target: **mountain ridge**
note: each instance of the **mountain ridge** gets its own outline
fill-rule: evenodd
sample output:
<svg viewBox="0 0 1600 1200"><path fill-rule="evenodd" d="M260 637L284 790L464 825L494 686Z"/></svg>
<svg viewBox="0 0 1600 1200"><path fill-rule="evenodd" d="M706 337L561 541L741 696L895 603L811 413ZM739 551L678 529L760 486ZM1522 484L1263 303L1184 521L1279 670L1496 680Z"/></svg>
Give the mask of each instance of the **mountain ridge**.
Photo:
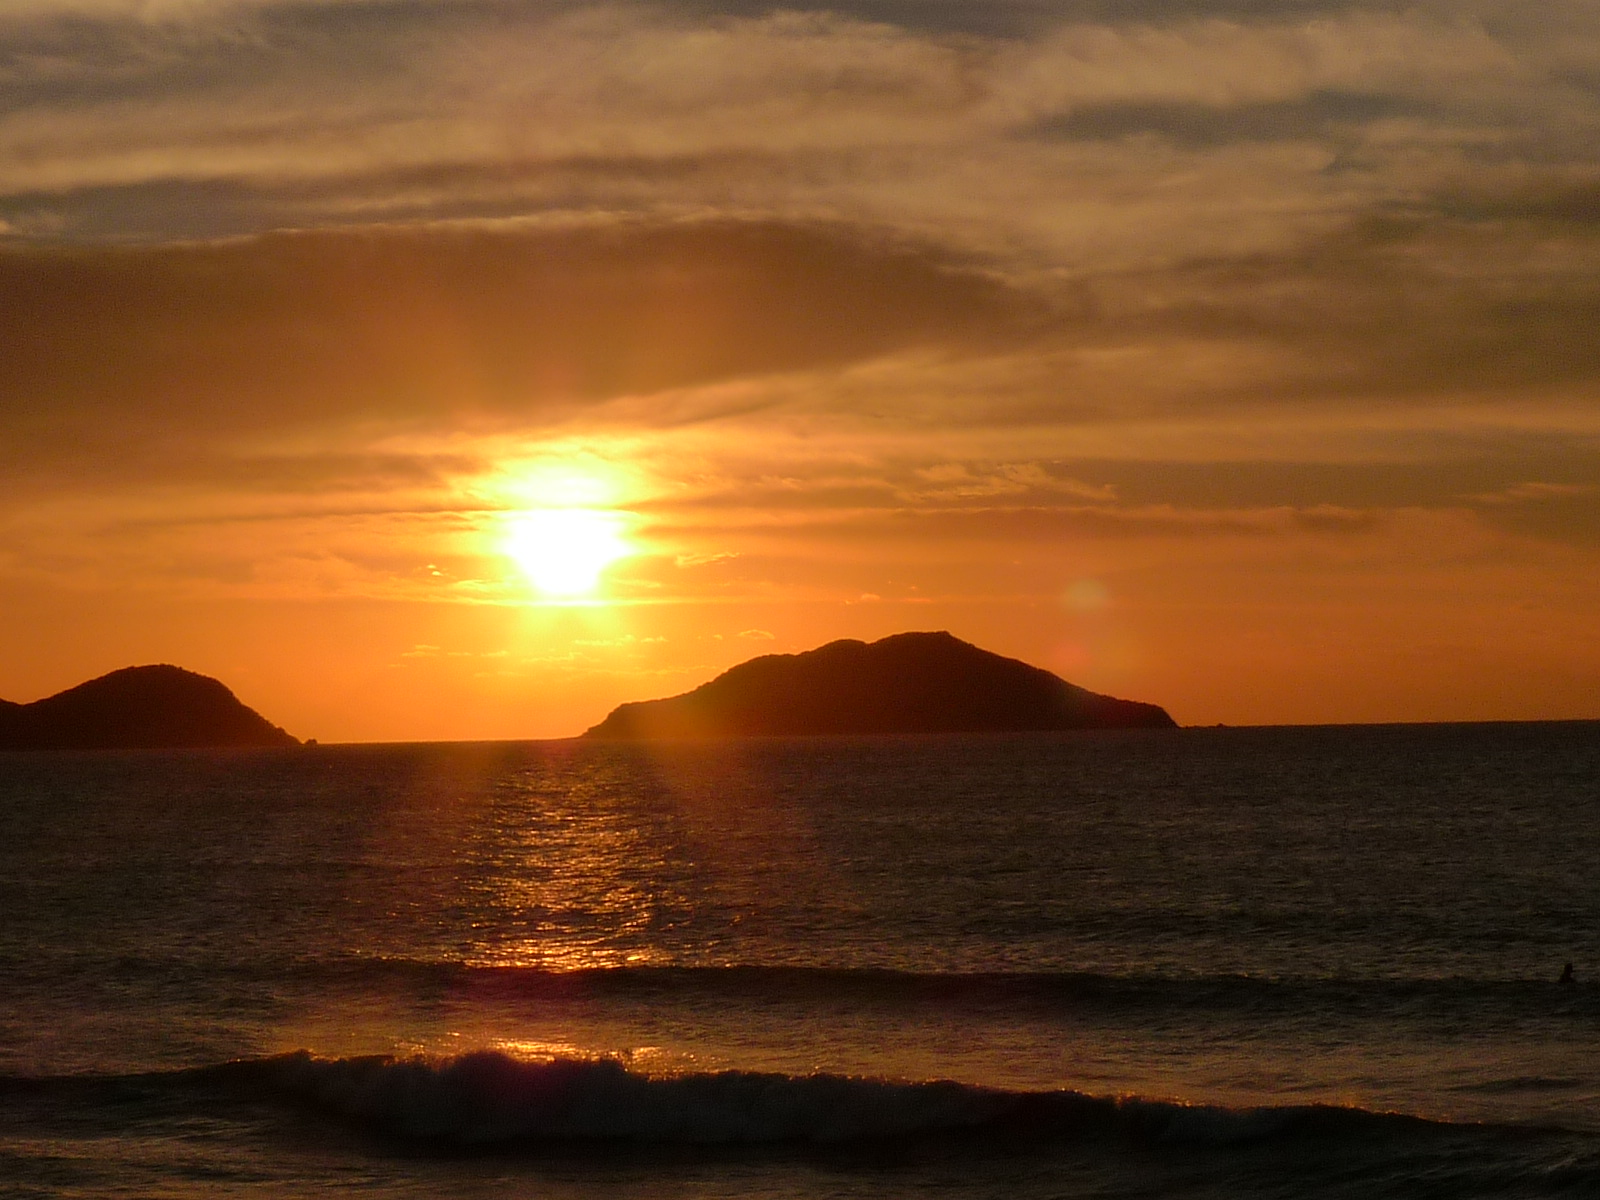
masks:
<svg viewBox="0 0 1600 1200"><path fill-rule="evenodd" d="M300 745L299 741L245 705L220 681L170 664L155 664L122 668L32 703L0 702L0 750L159 749Z"/></svg>
<svg viewBox="0 0 1600 1200"><path fill-rule="evenodd" d="M684 737L1038 731L1081 729L1174 728L1177 723L1157 705L1105 696L1074 685L1043 669L978 648L945 631L900 633L869 643L844 638L798 654L767 655L749 659L684 695L622 704L582 736L588 738L627 740Z"/></svg>

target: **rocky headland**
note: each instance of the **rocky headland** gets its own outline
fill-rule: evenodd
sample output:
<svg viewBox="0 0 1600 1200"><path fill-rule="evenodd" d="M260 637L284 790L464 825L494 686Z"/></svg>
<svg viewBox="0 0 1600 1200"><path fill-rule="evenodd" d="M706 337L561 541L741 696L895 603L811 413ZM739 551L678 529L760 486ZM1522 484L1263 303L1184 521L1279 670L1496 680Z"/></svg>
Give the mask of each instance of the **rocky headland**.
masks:
<svg viewBox="0 0 1600 1200"><path fill-rule="evenodd" d="M1159 706L1102 695L1074 685L1043 669L981 649L946 632L909 632L868 643L846 638L803 653L761 656L734 667L693 691L670 698L622 704L583 736L615 739L1081 730L1092 729L1175 728L1175 721Z"/></svg>
<svg viewBox="0 0 1600 1200"><path fill-rule="evenodd" d="M29 704L0 701L0 750L140 749L295 746L299 741L240 702L228 688L218 680L174 666L162 664L124 668Z"/></svg>

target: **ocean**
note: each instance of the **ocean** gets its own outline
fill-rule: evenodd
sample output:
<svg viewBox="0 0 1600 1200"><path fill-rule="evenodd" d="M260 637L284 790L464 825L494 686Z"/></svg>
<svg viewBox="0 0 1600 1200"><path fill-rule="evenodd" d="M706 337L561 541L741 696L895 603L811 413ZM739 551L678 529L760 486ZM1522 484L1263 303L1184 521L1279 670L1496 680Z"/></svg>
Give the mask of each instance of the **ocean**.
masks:
<svg viewBox="0 0 1600 1200"><path fill-rule="evenodd" d="M0 1195L7 1197L976 1197L1596 1197L1600 1178L1600 722L1283 728L642 744L584 742L330 746L281 751L19 754L0 756Z"/></svg>

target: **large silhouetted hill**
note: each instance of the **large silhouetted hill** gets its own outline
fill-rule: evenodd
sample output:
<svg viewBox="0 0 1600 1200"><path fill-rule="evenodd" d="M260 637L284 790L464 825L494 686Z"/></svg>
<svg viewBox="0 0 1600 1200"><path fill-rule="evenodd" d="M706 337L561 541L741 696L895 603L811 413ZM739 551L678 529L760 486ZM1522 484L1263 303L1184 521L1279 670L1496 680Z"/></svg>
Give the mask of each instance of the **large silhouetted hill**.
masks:
<svg viewBox="0 0 1600 1200"><path fill-rule="evenodd" d="M672 698L623 704L584 736L610 738L1017 731L1175 727L1175 721L1159 706L1113 698L1079 688L1042 669L980 649L943 631L898 634L870 644L844 639L801 654L763 656L740 664L691 692Z"/></svg>
<svg viewBox="0 0 1600 1200"><path fill-rule="evenodd" d="M0 701L0 750L41 749L128 749L298 745L297 740L241 703L225 685L214 679L170 665L149 665L119 670L28 705Z"/></svg>

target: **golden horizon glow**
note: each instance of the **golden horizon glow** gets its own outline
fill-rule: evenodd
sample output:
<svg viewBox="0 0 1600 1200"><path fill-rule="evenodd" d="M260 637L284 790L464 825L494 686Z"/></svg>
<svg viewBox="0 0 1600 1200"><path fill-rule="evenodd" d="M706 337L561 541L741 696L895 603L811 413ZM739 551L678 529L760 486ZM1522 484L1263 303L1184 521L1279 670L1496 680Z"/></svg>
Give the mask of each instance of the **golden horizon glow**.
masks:
<svg viewBox="0 0 1600 1200"><path fill-rule="evenodd" d="M935 628L1198 724L1570 718L1600 715L1600 367L1592 333L1600 250L1590 129L1600 125L1600 90L1573 88L1574 54L1600 45L1600 4L1491 1L1462 22L1410 3L1045 6L1021 23L991 5L832 4L807 16L734 4L337 4L323 0L11 0L0 17L8 106L0 137L0 295L0 385L0 699L38 699L125 665L169 661L216 677L289 732L326 741L574 736L620 703L683 692L755 655Z"/></svg>

